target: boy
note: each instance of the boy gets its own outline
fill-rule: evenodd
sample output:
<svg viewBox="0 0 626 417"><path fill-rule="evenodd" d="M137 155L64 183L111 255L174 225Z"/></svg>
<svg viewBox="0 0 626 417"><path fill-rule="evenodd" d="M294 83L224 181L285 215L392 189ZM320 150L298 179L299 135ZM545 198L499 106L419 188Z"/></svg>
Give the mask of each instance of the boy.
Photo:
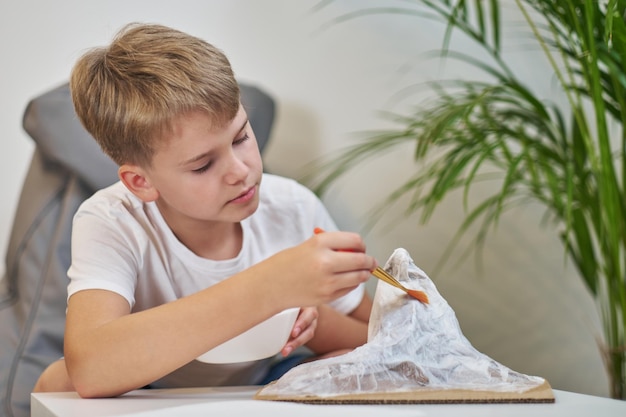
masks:
<svg viewBox="0 0 626 417"><path fill-rule="evenodd" d="M131 24L122 30L108 47L91 50L78 60L69 79L73 102L81 122L118 166L119 182L95 194L80 207L74 218L65 341L65 358L49 366L36 385L35 391L75 390L83 397L115 396L144 386L163 387L257 384L265 379L272 359L225 365L204 364L193 359L286 308L303 307L282 354L286 355L304 343L317 355L333 355L365 343L371 302L362 289L377 261L365 254L365 245L357 233L331 232L312 237L315 226L334 231L336 227L318 198L294 181L263 173L259 149L239 98L239 89L227 58L209 43L164 26Z"/></svg>

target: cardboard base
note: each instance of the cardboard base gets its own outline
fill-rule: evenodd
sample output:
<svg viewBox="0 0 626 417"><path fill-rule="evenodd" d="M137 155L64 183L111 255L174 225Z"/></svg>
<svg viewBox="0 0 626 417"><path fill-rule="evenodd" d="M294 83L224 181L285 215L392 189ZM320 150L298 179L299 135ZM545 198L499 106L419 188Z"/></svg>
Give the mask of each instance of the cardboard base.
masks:
<svg viewBox="0 0 626 417"><path fill-rule="evenodd" d="M546 380L542 385L524 392L505 392L450 389L442 389L434 390L426 388L409 392L387 392L362 394L340 395L329 397L308 396L298 397L293 397L274 395L262 395L262 389L253 397L258 400L281 401L317 404L430 404L455 403L554 403L555 399L551 386Z"/></svg>

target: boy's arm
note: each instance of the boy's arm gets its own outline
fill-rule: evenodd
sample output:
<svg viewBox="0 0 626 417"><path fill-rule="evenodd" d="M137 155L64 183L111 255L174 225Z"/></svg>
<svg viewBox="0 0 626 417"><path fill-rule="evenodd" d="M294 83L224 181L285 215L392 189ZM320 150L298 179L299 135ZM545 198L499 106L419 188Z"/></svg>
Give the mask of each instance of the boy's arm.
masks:
<svg viewBox="0 0 626 417"><path fill-rule="evenodd" d="M315 332L315 336L305 345L317 355L325 355L334 352L342 353L367 343L368 324L372 306L372 299L365 293L360 303L350 314L346 315L325 304L318 307L318 313L317 326Z"/></svg>
<svg viewBox="0 0 626 417"><path fill-rule="evenodd" d="M258 294L262 289L256 286L253 280L228 280L192 295L148 310L131 314L128 303L121 295L105 290L87 290L76 293L68 301L65 340L65 357L68 371L73 385L82 397L107 397L119 395L146 385L183 365L213 347L235 336L282 309L281 305L266 299L262 301L248 291L255 287ZM254 307L256 313L251 315L247 309L232 307L240 304Z"/></svg>
<svg viewBox="0 0 626 417"><path fill-rule="evenodd" d="M317 236L295 247L283 251L215 285L191 295L157 307L131 314L129 305L125 298L110 291L93 289L76 292L68 299L65 339L65 359L71 382L82 397L115 396L146 385L185 364L201 354L250 328L286 308L327 303L346 294L368 279L376 261L364 253L364 244L358 235L347 233L329 233L323 236ZM340 252L347 248L357 248L360 253Z"/></svg>

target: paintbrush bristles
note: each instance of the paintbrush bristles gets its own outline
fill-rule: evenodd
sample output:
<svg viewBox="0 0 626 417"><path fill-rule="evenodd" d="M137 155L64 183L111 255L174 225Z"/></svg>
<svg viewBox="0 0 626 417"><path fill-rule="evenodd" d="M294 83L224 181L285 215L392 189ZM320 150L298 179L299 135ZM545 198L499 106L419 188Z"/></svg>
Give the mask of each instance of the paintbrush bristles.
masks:
<svg viewBox="0 0 626 417"><path fill-rule="evenodd" d="M416 299L425 304L429 304L429 300L427 295L425 292L416 290L407 289L407 293Z"/></svg>

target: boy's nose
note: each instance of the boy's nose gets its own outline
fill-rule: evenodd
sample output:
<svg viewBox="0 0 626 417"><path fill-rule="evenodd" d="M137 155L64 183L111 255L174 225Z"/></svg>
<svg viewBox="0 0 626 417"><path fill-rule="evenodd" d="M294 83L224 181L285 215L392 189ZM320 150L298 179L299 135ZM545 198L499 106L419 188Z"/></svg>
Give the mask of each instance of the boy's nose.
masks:
<svg viewBox="0 0 626 417"><path fill-rule="evenodd" d="M234 155L229 162L227 170L225 174L225 179L227 183L231 184L235 184L242 181L246 179L249 171L249 168L245 162Z"/></svg>

